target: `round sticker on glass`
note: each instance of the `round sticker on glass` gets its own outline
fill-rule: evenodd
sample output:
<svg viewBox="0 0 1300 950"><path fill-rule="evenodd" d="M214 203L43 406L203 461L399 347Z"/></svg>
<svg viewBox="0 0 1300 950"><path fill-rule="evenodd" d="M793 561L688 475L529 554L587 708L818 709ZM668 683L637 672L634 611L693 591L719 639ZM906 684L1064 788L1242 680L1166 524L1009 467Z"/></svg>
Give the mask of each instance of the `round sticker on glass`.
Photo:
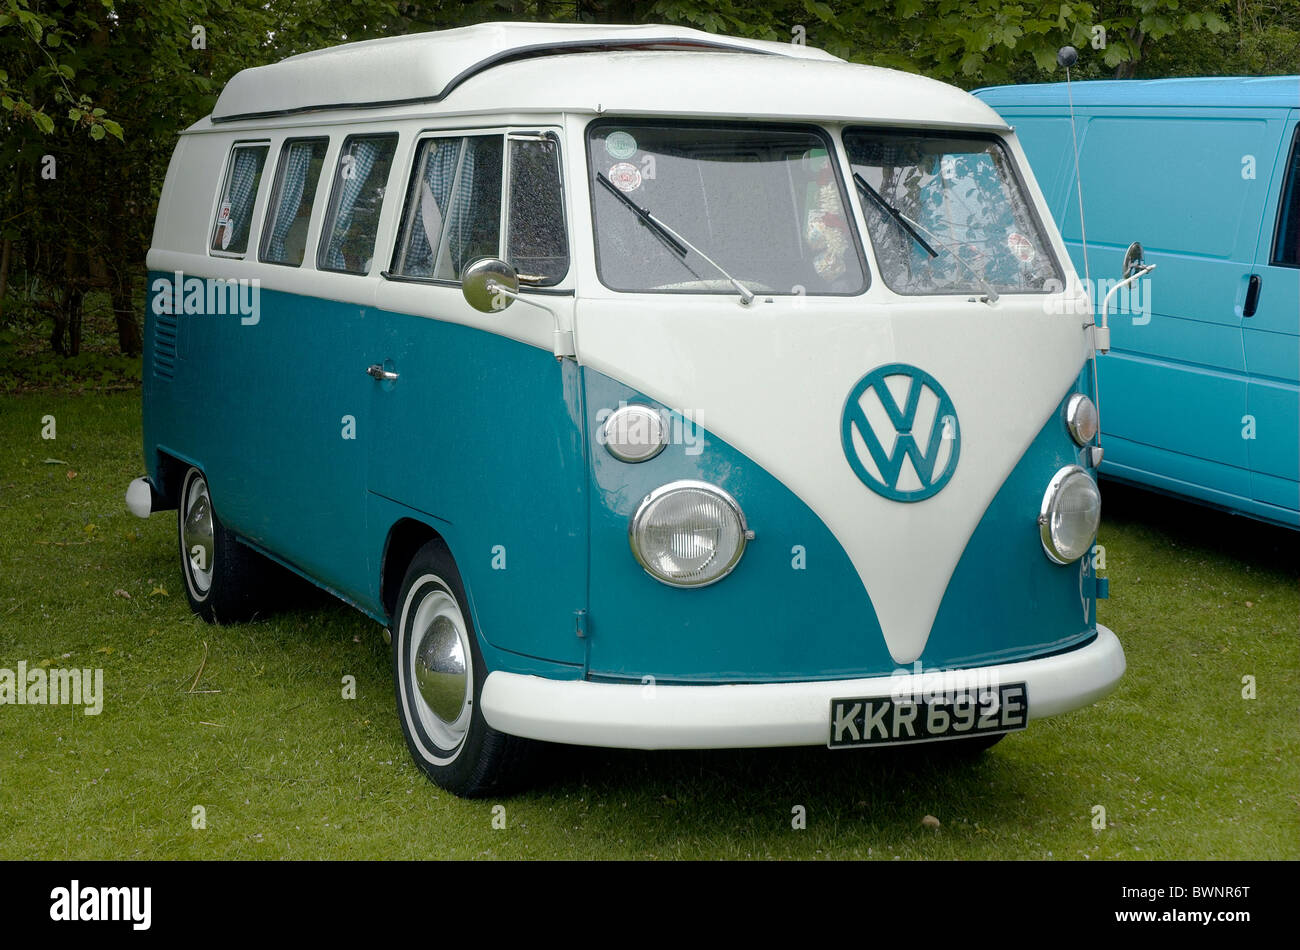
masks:
<svg viewBox="0 0 1300 950"><path fill-rule="evenodd" d="M630 162L619 162L609 169L608 178L619 190L626 193L637 190L642 185L642 177L638 168Z"/></svg>
<svg viewBox="0 0 1300 950"><path fill-rule="evenodd" d="M609 156L618 160L625 160L632 157L636 152L638 147L635 139L630 133L623 131L613 131L604 140L605 150Z"/></svg>
<svg viewBox="0 0 1300 950"><path fill-rule="evenodd" d="M1020 233L1013 232L1008 235L1007 245L1012 255L1022 262L1027 264L1035 258L1035 250L1029 239Z"/></svg>

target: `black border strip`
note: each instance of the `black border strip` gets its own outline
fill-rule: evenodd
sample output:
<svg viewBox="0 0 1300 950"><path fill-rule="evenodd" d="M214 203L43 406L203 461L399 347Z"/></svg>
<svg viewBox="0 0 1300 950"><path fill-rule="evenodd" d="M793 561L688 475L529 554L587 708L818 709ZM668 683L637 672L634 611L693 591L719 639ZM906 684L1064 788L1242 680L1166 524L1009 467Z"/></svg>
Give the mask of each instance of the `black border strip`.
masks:
<svg viewBox="0 0 1300 950"><path fill-rule="evenodd" d="M1283 219L1289 214L1300 214L1300 207L1286 208L1285 201L1300 191L1300 124L1293 131L1293 137L1283 170L1284 175L1278 195L1277 211L1273 239L1267 262L1268 266L1296 268L1300 266L1300 261L1294 262L1281 260L1281 255L1284 236L1282 232Z"/></svg>

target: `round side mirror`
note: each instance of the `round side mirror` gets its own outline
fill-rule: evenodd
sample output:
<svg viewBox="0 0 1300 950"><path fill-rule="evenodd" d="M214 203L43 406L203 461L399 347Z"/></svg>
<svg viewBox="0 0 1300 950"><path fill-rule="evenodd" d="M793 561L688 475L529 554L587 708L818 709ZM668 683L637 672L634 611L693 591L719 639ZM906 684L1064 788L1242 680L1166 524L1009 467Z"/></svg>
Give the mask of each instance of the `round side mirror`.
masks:
<svg viewBox="0 0 1300 950"><path fill-rule="evenodd" d="M1143 249L1141 243L1135 242L1128 247L1123 259L1122 272L1123 280L1131 277L1145 265Z"/></svg>
<svg viewBox="0 0 1300 950"><path fill-rule="evenodd" d="M516 271L502 260L490 258L484 258L475 261L466 267L462 274L462 292L465 299L475 309L485 313L494 313L503 310L513 302L513 294L517 293L519 285Z"/></svg>

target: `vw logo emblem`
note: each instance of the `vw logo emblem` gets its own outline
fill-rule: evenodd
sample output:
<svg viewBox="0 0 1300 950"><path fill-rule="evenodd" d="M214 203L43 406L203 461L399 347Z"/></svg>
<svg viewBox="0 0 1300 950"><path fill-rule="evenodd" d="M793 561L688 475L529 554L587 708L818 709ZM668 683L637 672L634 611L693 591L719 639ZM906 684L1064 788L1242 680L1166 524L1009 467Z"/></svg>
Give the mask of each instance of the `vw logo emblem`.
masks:
<svg viewBox="0 0 1300 950"><path fill-rule="evenodd" d="M960 439L956 411L951 399L934 377L919 368L901 363L881 365L864 376L850 391L843 412L841 430L843 450L854 473L868 487L885 498L902 502L917 502L931 497L944 488L957 467Z"/></svg>

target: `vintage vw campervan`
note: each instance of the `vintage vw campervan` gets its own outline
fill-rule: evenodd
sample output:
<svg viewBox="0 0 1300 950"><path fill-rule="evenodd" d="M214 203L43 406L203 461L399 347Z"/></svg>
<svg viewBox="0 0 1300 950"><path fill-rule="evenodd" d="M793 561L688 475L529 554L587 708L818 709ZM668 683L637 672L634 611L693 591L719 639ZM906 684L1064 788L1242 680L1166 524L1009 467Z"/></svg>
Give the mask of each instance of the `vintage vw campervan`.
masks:
<svg viewBox="0 0 1300 950"><path fill-rule="evenodd" d="M1103 475L1295 529L1300 522L1300 76L1257 78L1208 78L1074 83L1071 95L1064 83L995 87L975 92L1016 129L1080 273L1091 267L1098 299L1132 236L1141 237L1147 261L1160 267L1159 284L1137 284L1145 292L1117 296L1124 305L1111 321L1113 348L1097 362L1105 410ZM1072 154L1078 138L1078 183Z"/></svg>
<svg viewBox="0 0 1300 950"><path fill-rule="evenodd" d="M536 741L645 749L822 745L838 748L951 739L977 749L1032 721L1089 705L1114 687L1126 665L1117 636L1097 622L1092 550L1100 513L1091 316L1059 306L1072 266L1012 131L989 107L953 87L902 73L847 64L815 48L721 37L681 28L495 24L346 45L238 73L207 116L181 135L164 184L151 251L143 405L146 475L127 491L135 512L178 509L179 564L192 608L208 621L235 622L262 608L267 570L289 568L376 619L390 634L398 716L414 759L437 783L466 796L503 789Z"/></svg>

